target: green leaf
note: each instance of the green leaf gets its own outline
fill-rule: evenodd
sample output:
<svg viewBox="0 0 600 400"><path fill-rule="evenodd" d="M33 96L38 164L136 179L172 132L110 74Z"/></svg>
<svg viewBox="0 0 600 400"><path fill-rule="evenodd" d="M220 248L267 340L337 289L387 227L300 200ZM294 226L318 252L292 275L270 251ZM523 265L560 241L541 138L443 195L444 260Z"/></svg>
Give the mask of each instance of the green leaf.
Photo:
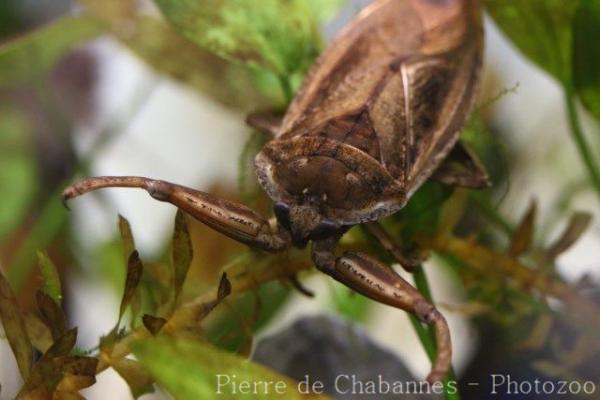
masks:
<svg viewBox="0 0 600 400"><path fill-rule="evenodd" d="M201 2L193 0L156 0L164 15L180 33L198 45L228 60L254 67L266 69L280 76L286 76L305 69L318 53L320 41L315 16L305 0L263 0L259 1L237 0L205 0Z"/></svg>
<svg viewBox="0 0 600 400"><path fill-rule="evenodd" d="M355 292L351 289L332 280L331 289L331 303L336 311L348 319L354 321L363 321L368 317L368 313L373 303L366 297Z"/></svg>
<svg viewBox="0 0 600 400"><path fill-rule="evenodd" d="M309 399L324 399L328 397L313 395L302 395L297 390L297 383L264 367L249 361L239 356L220 350L209 344L184 340L175 340L171 338L154 338L142 340L134 344L133 349L134 354L141 363L155 378L159 384L163 386L176 398L180 400L215 399L225 398L230 399ZM227 377L233 380L233 374L237 383L246 381L251 382L265 381L274 382L282 381L281 385L284 389L286 394L276 394L272 384L269 393L262 391L254 394L252 389L243 395L238 389L235 394L231 386L223 384Z"/></svg>
<svg viewBox="0 0 600 400"><path fill-rule="evenodd" d="M60 306L62 299L61 283L59 275L55 265L45 252L38 251L37 254L41 273L44 281L43 286L43 291L49 296Z"/></svg>
<svg viewBox="0 0 600 400"><path fill-rule="evenodd" d="M189 232L185 214L179 209L176 214L175 225L172 242L172 259L174 286L174 305L177 303L193 257L193 251Z"/></svg>
<svg viewBox="0 0 600 400"><path fill-rule="evenodd" d="M496 23L524 55L564 84L570 84L571 78L571 49L572 35L571 26L578 0L485 0L486 8Z"/></svg>
<svg viewBox="0 0 600 400"><path fill-rule="evenodd" d="M600 120L600 40L600 2L597 0L580 0L573 23L573 83L576 91L583 103L596 119Z"/></svg>
<svg viewBox="0 0 600 400"><path fill-rule="evenodd" d="M15 86L31 84L48 72L62 56L84 42L102 33L103 29L96 19L86 16L68 17L60 18L48 25L32 33L16 39L0 46L0 85Z"/></svg>
<svg viewBox="0 0 600 400"><path fill-rule="evenodd" d="M0 317L4 331L17 362L22 377L25 381L30 373L32 365L33 353L33 349L27 334L23 317L19 308L15 297L4 275L0 271Z"/></svg>
<svg viewBox="0 0 600 400"><path fill-rule="evenodd" d="M231 351L239 351L248 341L248 337L265 325L281 307L290 294L290 287L274 281L262 285L254 291L236 296L228 301L230 307L223 307L215 309L208 317L205 323L207 336L211 342L224 349ZM220 288L226 286L221 283Z"/></svg>

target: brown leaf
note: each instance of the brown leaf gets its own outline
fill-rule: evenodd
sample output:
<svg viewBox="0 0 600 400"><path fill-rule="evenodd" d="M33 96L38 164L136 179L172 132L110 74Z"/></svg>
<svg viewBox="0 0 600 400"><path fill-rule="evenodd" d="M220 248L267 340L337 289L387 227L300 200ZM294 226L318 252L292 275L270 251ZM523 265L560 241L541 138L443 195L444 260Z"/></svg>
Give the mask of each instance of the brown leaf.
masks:
<svg viewBox="0 0 600 400"><path fill-rule="evenodd" d="M77 393L67 392L57 391L52 395L52 400L85 400L85 397Z"/></svg>
<svg viewBox="0 0 600 400"><path fill-rule="evenodd" d="M202 319L206 317L219 303L231 293L231 284L228 278L226 273L223 273L220 280L217 292L217 297L215 300L203 303L198 311L199 311L198 319Z"/></svg>
<svg viewBox="0 0 600 400"><path fill-rule="evenodd" d="M45 360L49 360L54 358L68 355L74 347L76 342L77 334L77 328L72 328L64 333L64 334L57 339L42 357L40 361Z"/></svg>
<svg viewBox="0 0 600 400"><path fill-rule="evenodd" d="M166 319L145 314L142 318L143 323L144 325L152 335L156 335L162 328L167 321Z"/></svg>
<svg viewBox="0 0 600 400"><path fill-rule="evenodd" d="M128 258L127 273L124 291L120 306L119 319L119 323L127 307L130 303L134 296L141 279L143 271L143 265L139 257L139 253L134 250Z"/></svg>
<svg viewBox="0 0 600 400"><path fill-rule="evenodd" d="M0 316L8 342L16 359L19 370L24 380L28 378L32 367L33 349L27 333L23 317L19 308L15 297L4 275L0 271Z"/></svg>
<svg viewBox="0 0 600 400"><path fill-rule="evenodd" d="M220 280L218 290L217 298L217 302L221 301L231 293L231 284L228 278L226 273L223 273Z"/></svg>
<svg viewBox="0 0 600 400"><path fill-rule="evenodd" d="M60 363L64 366L60 369L63 371L74 375L83 376L95 376L98 360L97 358L86 356L68 356L63 358L65 359Z"/></svg>
<svg viewBox="0 0 600 400"><path fill-rule="evenodd" d="M521 220L517 229L512 238L509 250L509 254L513 256L517 256L521 255L529 250L533 242L533 238L537 208L537 202L532 201L526 213Z"/></svg>
<svg viewBox="0 0 600 400"><path fill-rule="evenodd" d="M77 335L77 328L73 328L65 333L52 344L52 345L34 366L32 372L29 377L25 382L17 397L19 399L23 399L50 398L49 393L53 393L63 377L63 372L77 374L77 371L82 371L81 375L89 374L91 370L90 365L90 361L83 361L79 360L91 357L67 356L75 346ZM95 363L92 372L95 377Z"/></svg>
<svg viewBox="0 0 600 400"><path fill-rule="evenodd" d="M69 373L64 373L62 378L57 386L55 390L58 392L72 393L91 386L96 382L95 376L84 376L76 375Z"/></svg>
<svg viewBox="0 0 600 400"><path fill-rule="evenodd" d="M172 242L172 257L173 273L175 298L174 305L177 303L193 257L192 245L185 215L182 210L178 210L175 219L175 227Z"/></svg>
<svg viewBox="0 0 600 400"><path fill-rule="evenodd" d="M92 357L82 356L69 356L65 357L61 357L54 360L53 364L56 369L62 372L63 376L56 388L57 391L71 392L75 392L93 385L96 381L96 368L98 363L98 359Z"/></svg>
<svg viewBox="0 0 600 400"><path fill-rule="evenodd" d="M96 358L83 356L60 356L50 359L43 359L34 367L35 373L31 376L37 378L24 385L30 389L24 394L24 398L31 398L32 394L41 392L54 393L53 399L58 398L71 398L66 396L70 393L74 395L80 390L93 385L96 381L95 377L98 360Z"/></svg>
<svg viewBox="0 0 600 400"><path fill-rule="evenodd" d="M36 299L41 318L42 320L50 330L51 333L54 340L58 339L66 331L66 318L63 311L53 298L52 298L46 293L40 290L36 291Z"/></svg>
<svg viewBox="0 0 600 400"><path fill-rule="evenodd" d="M141 366L137 361L125 358L122 358L111 362L111 365L128 384L133 395L136 399L144 394L154 392L153 379Z"/></svg>
<svg viewBox="0 0 600 400"><path fill-rule="evenodd" d="M571 218L566 228L558 239L546 250L545 257L547 261L554 261L556 257L564 252L572 246L588 228L591 222L592 218L591 214L583 212L576 212Z"/></svg>

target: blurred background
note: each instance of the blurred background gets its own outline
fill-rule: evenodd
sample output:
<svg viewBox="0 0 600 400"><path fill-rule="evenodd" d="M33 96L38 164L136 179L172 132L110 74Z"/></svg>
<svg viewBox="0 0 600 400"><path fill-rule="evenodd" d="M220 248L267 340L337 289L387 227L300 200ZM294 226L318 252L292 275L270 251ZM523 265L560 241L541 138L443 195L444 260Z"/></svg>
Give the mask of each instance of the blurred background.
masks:
<svg viewBox="0 0 600 400"><path fill-rule="evenodd" d="M60 192L78 177L97 175L141 175L174 182L250 203L268 212L269 202L258 192L251 173L242 167L262 139L243 124L247 111L285 105L285 96L270 89L253 95L238 66L223 70L208 53L179 60L177 55L152 53L162 43L143 43L140 38L153 32L126 19L139 12L158 20L161 12L149 1L136 2L129 10L113 10L115 2L52 0L2 0L0 8L0 50L67 15L78 16L85 10L106 25L96 28L92 23L64 25L47 35L48 39L24 50L19 64L0 52L0 269L7 277L23 310L35 311L35 291L43 284L35 251L44 250L57 266L62 284L63 305L70 326L78 326L78 348L92 350L117 321L125 276L117 215L128 219L141 257L151 263L167 260L176 209L135 190L106 190L71 201L69 213L60 203ZM598 298L597 283L600 278L600 204L571 136L564 91L557 80L522 54L487 14L485 18L486 44L483 83L474 120L467 133L491 173L495 185L484 193L463 195L470 198L456 230L465 238L478 236L488 249L506 248L533 201L537 206L531 254L524 258L525 265L537 265L540 251L560 238L575 213L593 216L587 228L545 271L589 299ZM453 337L455 374L463 381L486 381L489 373L508 373L516 377L570 378L599 382L598 343L586 347L593 357L567 363L555 355L576 348L577 328L554 319L553 296L544 299L545 310L514 305L523 300L499 296L492 277L457 273L457 262L435 252L424 266L436 304L447 317ZM282 331L302 317L328 314L355 324L380 347L396 355L416 378L426 375L431 364L405 313L355 296L319 272L310 269L300 275L302 284L316 294L310 299L283 283L274 282L272 308L260 321L253 343ZM184 292L189 299L217 282L222 268L243 253L244 247L191 221L194 257ZM98 375L96 384L81 393L88 399L130 399L132 395L125 381L111 368ZM0 399L13 398L23 383L7 340L0 340ZM325 42L330 40L368 1L348 0L320 23ZM598 122L578 103L578 117L594 154L600 144ZM463 398L479 398L487 389L461 386ZM544 338L552 329L572 338L573 344ZM78 39L64 34L66 30L79 30ZM180 61L196 70L178 70ZM264 88L272 83L267 76L260 81ZM444 201L433 200L432 207L439 209ZM156 392L141 398L165 398ZM235 305L220 313L235 314Z"/></svg>

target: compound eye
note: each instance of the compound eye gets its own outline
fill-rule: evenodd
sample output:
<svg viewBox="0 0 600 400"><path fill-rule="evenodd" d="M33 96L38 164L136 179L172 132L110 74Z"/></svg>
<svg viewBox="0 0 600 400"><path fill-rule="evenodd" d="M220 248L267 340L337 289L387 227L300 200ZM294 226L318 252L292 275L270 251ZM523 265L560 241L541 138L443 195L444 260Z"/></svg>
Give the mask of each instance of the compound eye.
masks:
<svg viewBox="0 0 600 400"><path fill-rule="evenodd" d="M274 214L278 221L280 225L282 225L285 229L289 231L291 230L290 213L290 207L286 204L282 202L276 202L273 207Z"/></svg>
<svg viewBox="0 0 600 400"><path fill-rule="evenodd" d="M340 226L334 222L330 220L322 220L318 225L310 234L310 239L318 241L319 240L325 239L339 232L340 230Z"/></svg>

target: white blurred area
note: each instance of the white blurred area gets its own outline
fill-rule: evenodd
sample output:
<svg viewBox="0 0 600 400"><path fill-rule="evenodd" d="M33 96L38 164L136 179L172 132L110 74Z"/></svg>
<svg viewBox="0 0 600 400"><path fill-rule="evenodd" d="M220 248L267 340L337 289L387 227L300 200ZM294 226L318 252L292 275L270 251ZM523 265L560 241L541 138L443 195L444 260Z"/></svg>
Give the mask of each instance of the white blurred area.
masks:
<svg viewBox="0 0 600 400"><path fill-rule="evenodd" d="M93 126L80 127L80 150L85 151L99 131L129 120L93 162L91 170L95 175L142 175L171 181L201 189L207 188L214 182L234 187L237 171L237 159L249 131L243 124L244 116L223 108L180 84L153 73L126 50L112 40L104 39L92 45L101 56L101 81L98 99L100 114ZM518 168L513 168L508 194L499 207L514 222L525 212L531 198L537 199L542 217L564 187L585 174L569 134L561 91L552 80L521 57L488 20L486 26L486 78L495 80L500 89L519 85L516 93L507 94L494 104L495 121L509 137L504 139L520 148ZM95 195L84 196L71 203L74 231L86 249L115 236L118 212L129 219L142 257L150 259L158 253L171 233L175 207L152 200L146 193L136 190L117 189L102 191L110 207L103 206ZM115 322L118 301L113 292L98 282L78 281L72 287L71 299L74 306L71 323L80 327L80 345L86 347L95 345L99 336L109 331ZM396 352L417 376L425 376L429 363L404 312L377 305L371 322L366 328L381 345ZM559 259L561 271L569 280L575 280L588 272L599 278L600 231L598 220L578 243ZM280 312L266 332L271 333L301 315L323 312L328 290L326 278L314 275L305 284L318 292L314 300L297 296ZM467 364L478 339L476 333L464 316L445 311L450 323L454 347L454 365L459 375ZM464 300L459 286L437 265L429 262L427 269L436 301L458 305ZM106 399L109 392L111 400L130 399L129 389L112 370L99 375L97 384L83 393L87 399ZM3 399L17 391L16 370L5 341L0 341L0 377ZM591 193L576 197L573 210L584 210L600 216L598 201ZM598 127L590 123L584 126L587 132L597 131ZM138 104L137 110L132 110L132 104Z"/></svg>

